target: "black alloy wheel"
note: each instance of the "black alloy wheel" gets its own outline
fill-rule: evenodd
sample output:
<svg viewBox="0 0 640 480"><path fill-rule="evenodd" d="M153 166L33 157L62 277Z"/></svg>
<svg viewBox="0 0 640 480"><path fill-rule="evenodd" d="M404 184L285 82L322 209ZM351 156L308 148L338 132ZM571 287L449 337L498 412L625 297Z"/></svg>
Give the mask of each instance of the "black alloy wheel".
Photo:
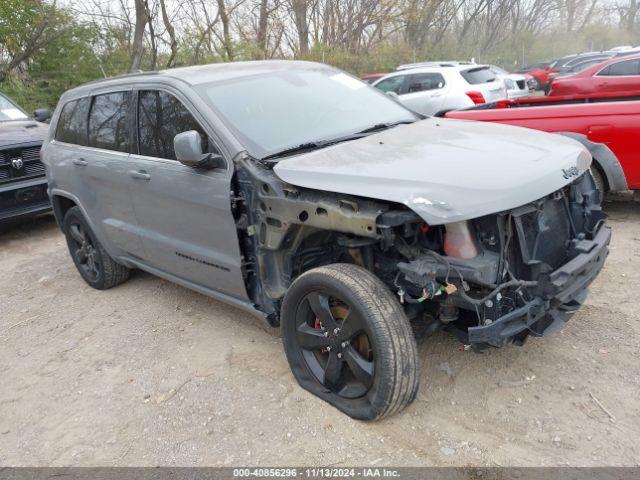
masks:
<svg viewBox="0 0 640 480"><path fill-rule="evenodd" d="M62 229L66 237L68 248L74 263L81 276L91 287L102 290L111 288L122 283L128 279L130 274L130 269L120 264L111 258L90 227L79 207L75 206L66 211L62 224Z"/></svg>
<svg viewBox="0 0 640 480"><path fill-rule="evenodd" d="M345 302L324 292L315 291L306 295L303 305L299 308L296 319L298 343L307 366L311 370L318 381L335 394L345 398L358 398L366 394L373 385L375 369L375 360L369 336L366 331L365 325L356 312Z"/></svg>
<svg viewBox="0 0 640 480"><path fill-rule="evenodd" d="M69 244L70 251L81 274L89 282L97 282L102 271L102 266L99 254L94 246L92 238L84 227L78 220L75 219L69 223L69 230L70 240Z"/></svg>
<svg viewBox="0 0 640 480"><path fill-rule="evenodd" d="M402 307L395 296L384 283L371 272L359 266L351 264L332 264L310 270L297 277L285 295L281 311L281 326L284 347L293 375L301 386L353 418L364 420L378 420L402 410L414 400L418 390L418 369L417 346L408 320Z"/></svg>

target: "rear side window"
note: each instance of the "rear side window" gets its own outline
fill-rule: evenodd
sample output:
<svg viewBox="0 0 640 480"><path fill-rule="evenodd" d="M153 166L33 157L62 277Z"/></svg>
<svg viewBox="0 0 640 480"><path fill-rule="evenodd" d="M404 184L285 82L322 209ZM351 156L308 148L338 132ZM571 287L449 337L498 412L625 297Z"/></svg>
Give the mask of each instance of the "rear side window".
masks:
<svg viewBox="0 0 640 480"><path fill-rule="evenodd" d="M405 76L403 75L398 75L382 80L374 87L386 93L389 92L393 92L399 94L401 89L404 82Z"/></svg>
<svg viewBox="0 0 640 480"><path fill-rule="evenodd" d="M94 96L89 115L88 132L88 146L122 152L128 152L130 135L129 112L131 96L131 92L116 92Z"/></svg>
<svg viewBox="0 0 640 480"><path fill-rule="evenodd" d="M439 73L421 73L408 76L408 86L407 93L413 93L443 88L445 84L445 78Z"/></svg>
<svg viewBox="0 0 640 480"><path fill-rule="evenodd" d="M56 130L55 139L58 141L85 146L87 145L87 117L90 100L88 97L69 102L64 106L60 114Z"/></svg>
<svg viewBox="0 0 640 480"><path fill-rule="evenodd" d="M174 160L176 159L173 143L174 138L177 134L191 130L198 131L203 139L205 151L207 136L202 128L183 104L171 94L161 91L139 91L138 110L138 127L139 153L143 155Z"/></svg>
<svg viewBox="0 0 640 480"><path fill-rule="evenodd" d="M496 80L496 75L492 72L490 68L486 67L480 67L467 70L460 71L461 76L471 85L493 82Z"/></svg>
<svg viewBox="0 0 640 480"><path fill-rule="evenodd" d="M608 66L597 74L600 76L627 76L638 75L640 70L640 60L630 60L612 64Z"/></svg>

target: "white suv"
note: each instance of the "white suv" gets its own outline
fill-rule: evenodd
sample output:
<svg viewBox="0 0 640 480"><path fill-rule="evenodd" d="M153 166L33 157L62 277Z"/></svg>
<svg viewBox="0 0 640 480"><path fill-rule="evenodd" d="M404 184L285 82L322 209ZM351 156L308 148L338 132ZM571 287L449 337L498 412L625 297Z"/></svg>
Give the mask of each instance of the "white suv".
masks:
<svg viewBox="0 0 640 480"><path fill-rule="evenodd" d="M501 100L507 98L506 88L503 80L493 72L489 66L468 64L450 64L446 66L427 66L401 70L392 73L373 83L372 86L393 95L397 95L401 103L413 110L424 115L432 115L444 110L466 108L474 105Z"/></svg>

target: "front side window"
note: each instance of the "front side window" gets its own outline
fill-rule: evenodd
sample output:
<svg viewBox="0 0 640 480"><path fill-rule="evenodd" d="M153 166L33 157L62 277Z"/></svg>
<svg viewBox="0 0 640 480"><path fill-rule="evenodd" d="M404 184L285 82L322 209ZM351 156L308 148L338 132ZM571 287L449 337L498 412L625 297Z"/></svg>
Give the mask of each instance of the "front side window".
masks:
<svg viewBox="0 0 640 480"><path fill-rule="evenodd" d="M401 89L404 82L405 76L403 75L399 75L392 77L382 80L374 87L386 93L389 92L393 92L399 94Z"/></svg>
<svg viewBox="0 0 640 480"><path fill-rule="evenodd" d="M176 159L173 143L174 138L177 134L191 130L198 131L205 142L207 137L203 129L183 104L175 97L169 93L162 91L148 90L139 92L138 109L138 131L139 151L141 155L174 160Z"/></svg>
<svg viewBox="0 0 640 480"><path fill-rule="evenodd" d="M89 115L88 134L88 145L92 147L122 152L129 152L130 129L129 116L131 96L131 92L115 92L94 96Z"/></svg>
<svg viewBox="0 0 640 480"><path fill-rule="evenodd" d="M600 76L627 76L638 75L640 66L640 60L630 60L612 64L608 66L597 74Z"/></svg>
<svg viewBox="0 0 640 480"><path fill-rule="evenodd" d="M412 93L443 88L445 84L445 78L439 73L422 73L418 74L409 75L408 85L408 93Z"/></svg>
<svg viewBox="0 0 640 480"><path fill-rule="evenodd" d="M63 108L60 114L56 130L55 140L85 146L87 145L87 116L90 100L88 97L68 102Z"/></svg>

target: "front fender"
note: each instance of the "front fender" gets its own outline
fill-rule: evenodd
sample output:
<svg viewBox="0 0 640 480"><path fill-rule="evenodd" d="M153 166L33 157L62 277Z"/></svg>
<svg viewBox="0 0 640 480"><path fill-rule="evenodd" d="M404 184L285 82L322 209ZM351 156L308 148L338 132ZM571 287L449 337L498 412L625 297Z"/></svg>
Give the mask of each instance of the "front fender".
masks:
<svg viewBox="0 0 640 480"><path fill-rule="evenodd" d="M607 145L600 143L591 142L585 135L572 132L556 132L559 134L573 139L581 143L589 150L594 160L600 167L606 178L608 187L610 191L620 191L629 190L624 172L617 158Z"/></svg>

